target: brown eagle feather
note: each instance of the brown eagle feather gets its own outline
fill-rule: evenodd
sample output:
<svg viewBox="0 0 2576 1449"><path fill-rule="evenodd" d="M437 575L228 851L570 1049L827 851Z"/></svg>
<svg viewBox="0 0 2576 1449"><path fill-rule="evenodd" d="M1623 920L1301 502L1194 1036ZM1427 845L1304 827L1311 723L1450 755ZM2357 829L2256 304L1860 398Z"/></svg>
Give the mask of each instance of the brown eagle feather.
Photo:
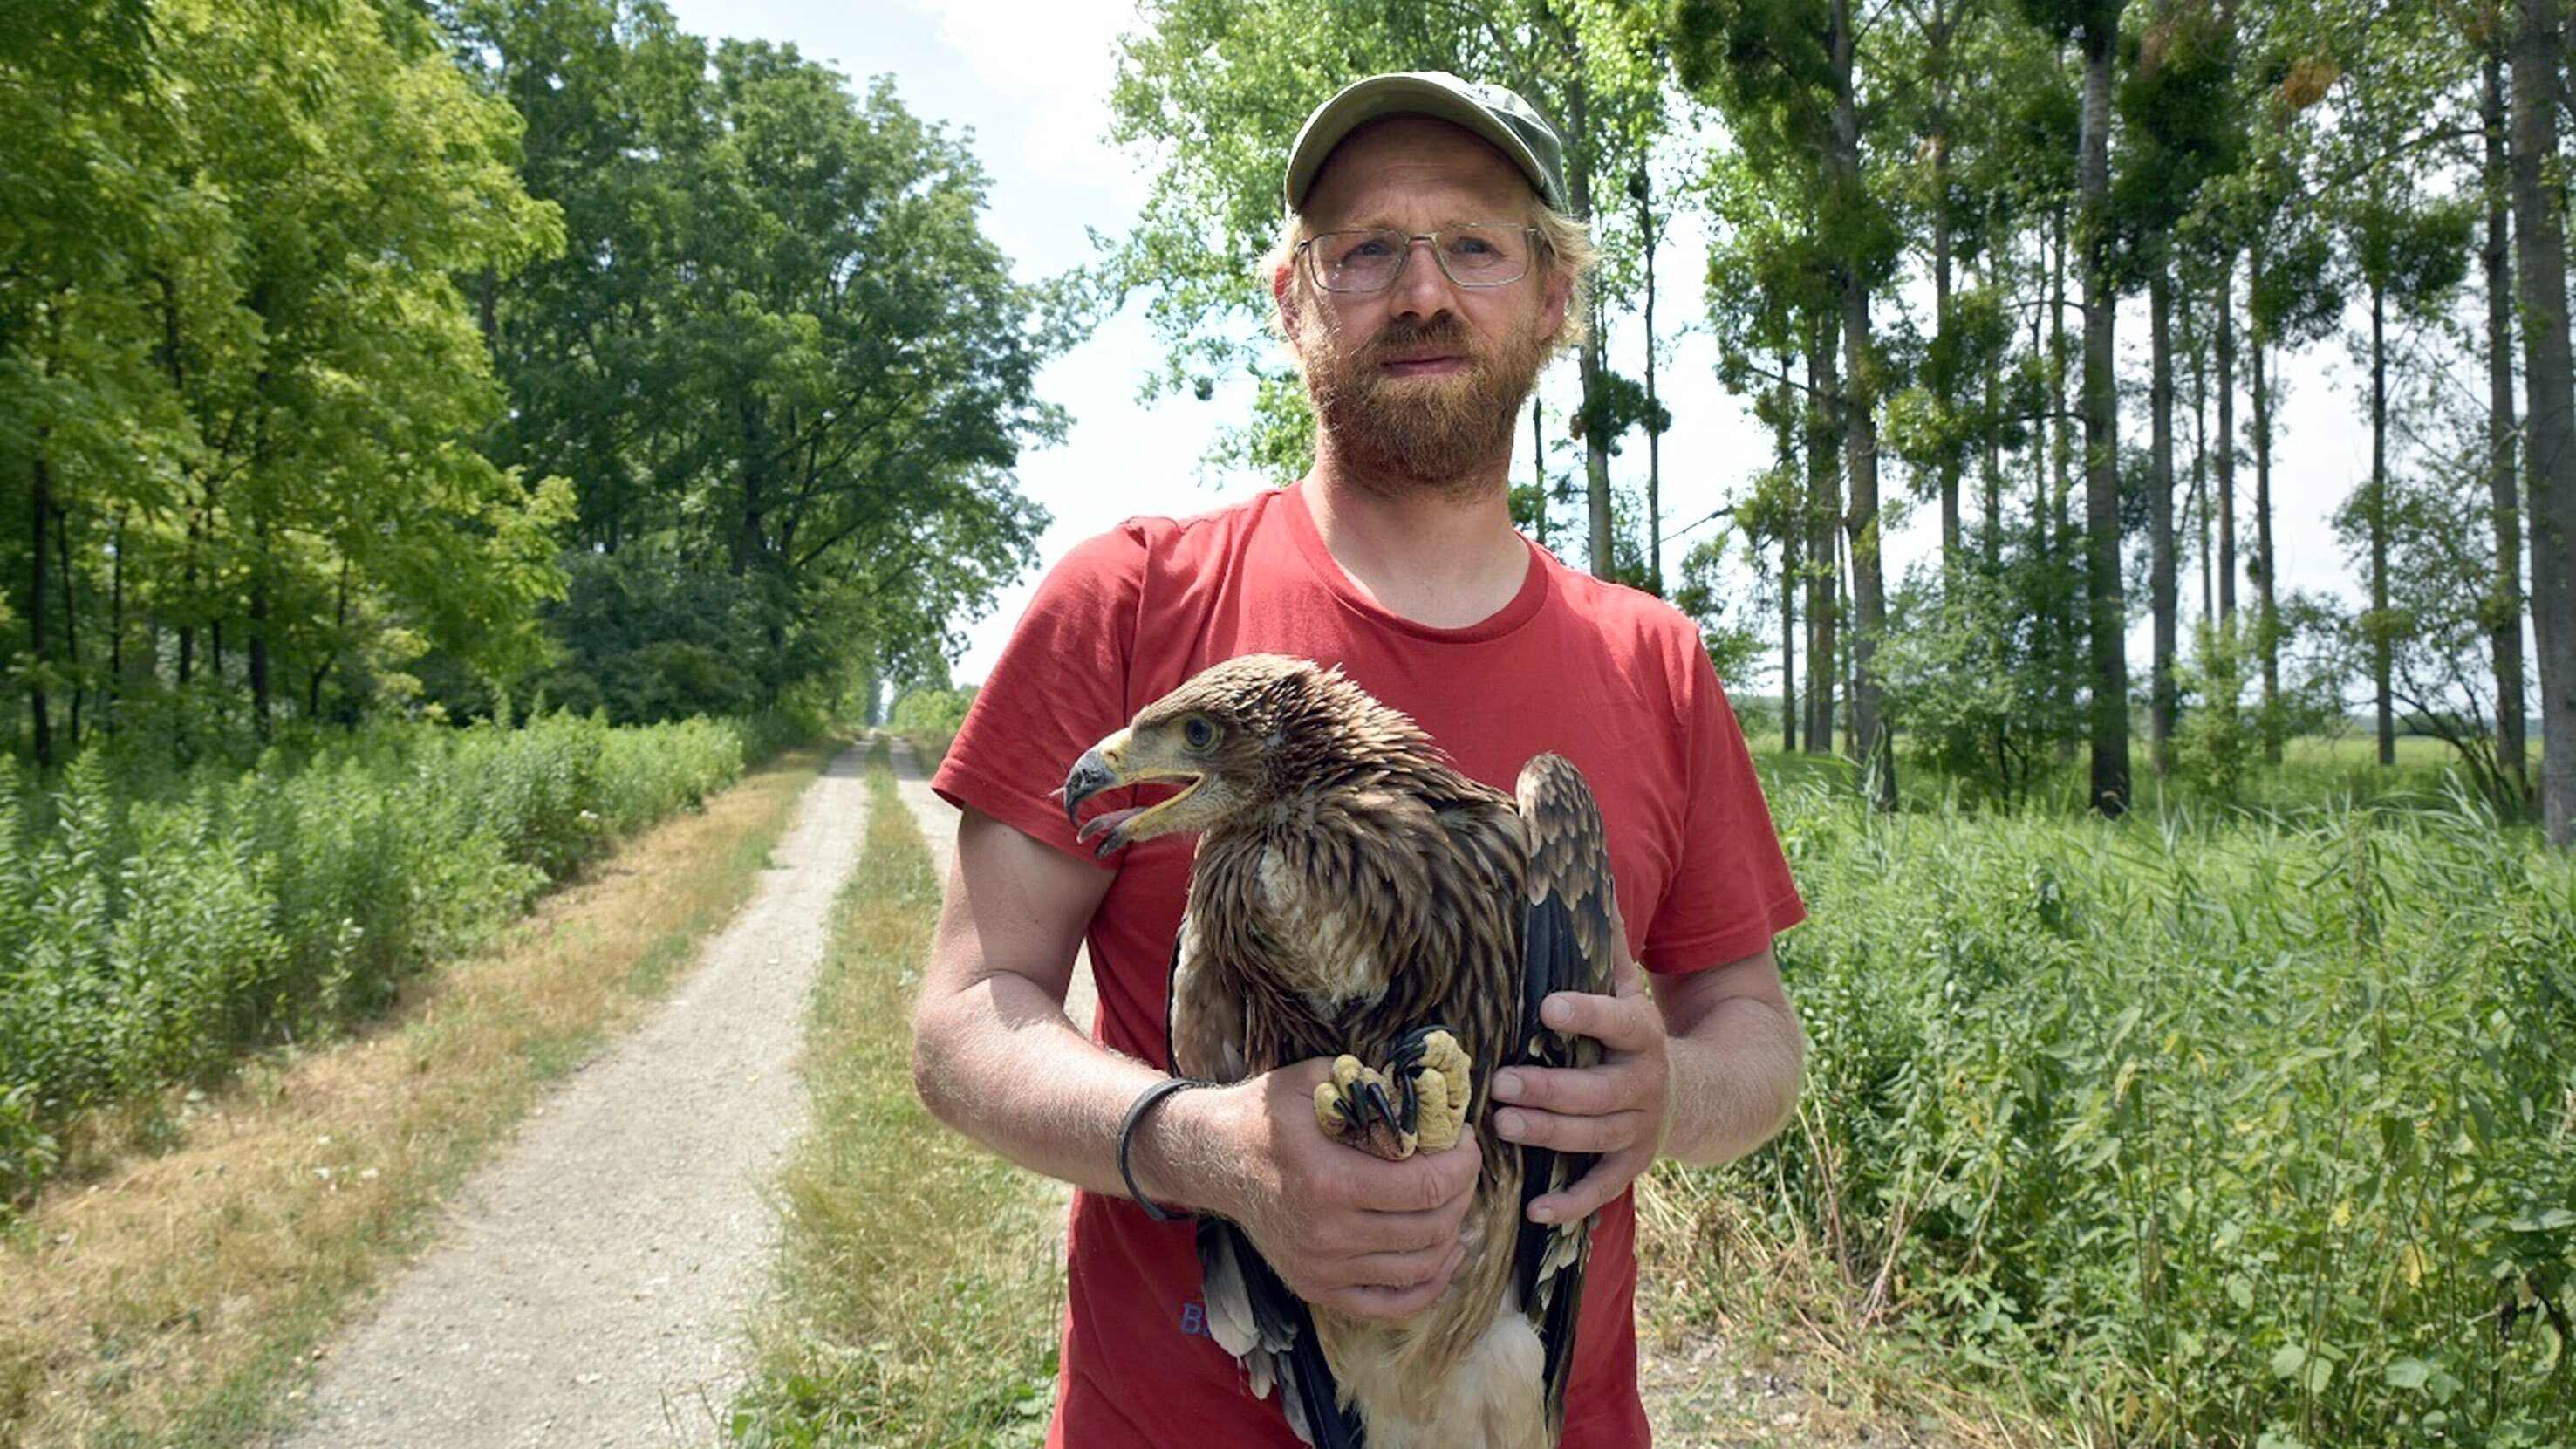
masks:
<svg viewBox="0 0 2576 1449"><path fill-rule="evenodd" d="M1177 1075L1229 1082L1317 1056L1386 1064L1424 1027L1446 1027L1464 1048L1474 1073L1466 1117L1484 1158L1463 1233L1468 1255L1438 1301L1396 1324L1358 1320L1297 1302L1232 1224L1203 1219L1199 1233L1211 1332L1244 1362L1256 1395L1278 1386L1290 1422L1309 1443L1395 1449L1541 1448L1558 1437L1590 1224L1529 1225L1524 1204L1581 1176L1590 1159L1505 1143L1492 1133L1484 1087L1502 1064L1583 1065L1597 1059L1598 1044L1542 1028L1537 1005L1555 990L1611 992L1621 932L1597 808L1579 773L1559 756L1538 756L1522 771L1517 799L1462 775L1416 724L1333 670L1282 655L1250 655L1212 666L1159 700L1077 762L1064 788L1068 814L1105 788L1151 781L1185 781L1181 794L1151 807L1105 813L1080 828L1105 855L1137 839L1183 832L1200 836L1170 989L1171 1064Z"/></svg>

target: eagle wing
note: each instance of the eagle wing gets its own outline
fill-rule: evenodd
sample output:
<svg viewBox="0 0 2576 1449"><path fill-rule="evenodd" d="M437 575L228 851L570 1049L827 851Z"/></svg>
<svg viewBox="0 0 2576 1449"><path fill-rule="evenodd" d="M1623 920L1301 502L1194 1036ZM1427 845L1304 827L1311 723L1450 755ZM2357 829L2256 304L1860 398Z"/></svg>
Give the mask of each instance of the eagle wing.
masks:
<svg viewBox="0 0 2576 1449"><path fill-rule="evenodd" d="M1365 1442L1356 1414L1343 1405L1317 1336L1309 1307L1278 1276L1239 1227L1219 1217L1201 1216L1196 1223L1196 1246L1202 1269L1202 1301L1211 1338L1243 1364L1250 1393L1261 1399L1276 1385L1291 1430L1316 1449L1360 1449ZM1239 895L1251 882L1244 874L1209 871L1194 876L1192 901L1176 942L1168 1005L1171 1068L1177 1075L1228 1083L1279 1065L1247 1042L1246 1003L1238 993L1243 974L1219 959L1228 954L1269 949L1269 943L1241 939L1258 918Z"/></svg>
<svg viewBox="0 0 2576 1449"><path fill-rule="evenodd" d="M1601 819L1589 785L1570 762L1553 754L1532 758L1518 778L1517 800L1529 847L1528 895L1524 916L1520 1015L1511 1060L1532 1067L1582 1067L1599 1061L1599 1043L1592 1038L1559 1034L1542 1026L1538 1009L1547 996L1558 991L1613 994L1623 933ZM1538 1196L1567 1187L1591 1168L1596 1155L1523 1147L1522 1213L1513 1274L1518 1302L1537 1326L1544 1350L1545 1398L1553 1443L1561 1431L1580 1300L1590 1247L1591 1219L1559 1224L1531 1224L1525 1210Z"/></svg>

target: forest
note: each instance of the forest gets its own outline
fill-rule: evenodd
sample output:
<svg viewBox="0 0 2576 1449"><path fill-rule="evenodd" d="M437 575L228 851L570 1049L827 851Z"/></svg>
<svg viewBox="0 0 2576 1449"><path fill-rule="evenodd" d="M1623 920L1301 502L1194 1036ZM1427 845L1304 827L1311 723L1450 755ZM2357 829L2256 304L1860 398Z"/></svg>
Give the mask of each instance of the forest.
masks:
<svg viewBox="0 0 2576 1449"><path fill-rule="evenodd" d="M0 1210L32 1200L101 1106L221 1075L242 1052L338 1030L636 830L836 719L953 726L960 631L1035 565L1048 518L1013 469L1067 432L1038 375L1121 307L1141 310L1164 352L1148 397L1249 397L1210 461L1276 483L1303 471L1312 428L1253 272L1278 231L1278 161L1315 102L1371 71L1441 68L1518 89L1564 132L1569 193L1608 256L1566 402L1535 398L1514 515L1542 543L1692 613L1735 692L1813 919L1779 946L1812 1043L1806 1105L1779 1143L1723 1174L1694 1178L1677 1302L1732 1317L1734 1282L1843 1353L1897 1335L1926 1354L1910 1404L1973 1392L2059 1443L2256 1445L2576 1444L2576 395L2566 237L2576 31L2562 0L1446 0L1143 0L1116 51L1107 137L1151 178L1134 225L1033 282L979 228L990 185L966 135L906 107L899 75L851 78L782 44L689 35L657 0L5 0L0 12ZM2283 378L2327 353L2348 359L2371 467L2331 519L2352 587L2332 594L2276 586ZM1663 489L1673 358L1689 333L1764 429L1713 529L1681 548ZM1898 570L1883 536L1917 509L1938 520L1931 556Z"/></svg>
<svg viewBox="0 0 2576 1449"><path fill-rule="evenodd" d="M1897 804L1900 757L1999 805L2057 785L2072 750L2085 756L2079 803L2111 815L2187 765L2227 793L2253 763L2278 763L2285 741L2362 720L2386 766L2401 734L2435 739L2508 819L2543 819L2562 846L2576 829L2568 543L2576 445L2564 437L2563 25L2553 9L2491 4L1727 0L1654 6L1538 3L1477 9L1175 3L1130 44L1116 95L1121 139L1155 148L1155 197L1116 261L1153 299L1175 381L1239 370L1261 377L1265 407L1232 441L1237 456L1289 470L1305 445L1293 382L1267 356L1239 275L1271 229L1255 137L1290 133L1326 78L1411 66L1444 68L1518 87L1566 131L1569 191L1613 256L1595 308L1645 321L1638 356L1611 357L1599 326L1579 359L1580 399L1554 421L1580 463L1551 472L1542 407L1522 517L1577 544L1595 572L1663 588L1704 614L1722 661L1762 661L1782 682L1774 724L1788 749L1852 756L1881 808ZM2354 566L2356 603L2274 588L2274 409L2285 356L2340 346L2362 355L2372 471L2332 520ZM1733 499L1728 536L1666 563L1656 366L1680 318L1714 330L1728 387L1757 403L1775 454ZM1938 566L1896 578L1879 549L1889 510L1937 509ZM1688 221L1712 238L1705 277L1681 276L1657 332L1656 240ZM2132 621L2151 625L2144 658L2131 659ZM1642 443L1645 476L1611 459Z"/></svg>

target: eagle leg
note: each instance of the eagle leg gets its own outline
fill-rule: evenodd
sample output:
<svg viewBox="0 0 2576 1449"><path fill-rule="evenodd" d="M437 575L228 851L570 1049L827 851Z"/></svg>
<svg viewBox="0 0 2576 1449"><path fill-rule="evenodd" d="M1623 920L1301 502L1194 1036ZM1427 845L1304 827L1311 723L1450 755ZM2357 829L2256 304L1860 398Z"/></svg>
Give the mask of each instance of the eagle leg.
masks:
<svg viewBox="0 0 2576 1449"><path fill-rule="evenodd" d="M1433 1026L1410 1033L1398 1045L1392 1061L1396 1074L1404 1082L1409 1110L1408 1127L1419 1135L1421 1151L1442 1152L1458 1142L1466 1120L1472 1083L1471 1062L1462 1044L1447 1027Z"/></svg>
<svg viewBox="0 0 2576 1449"><path fill-rule="evenodd" d="M1330 1137L1388 1160L1403 1160L1419 1150L1441 1151L1457 1144L1467 1111L1471 1075L1469 1059L1454 1035L1445 1028L1429 1027L1409 1034L1399 1043L1385 1070L1373 1069L1347 1053L1336 1060L1331 1080L1316 1087L1315 1102L1318 1124Z"/></svg>

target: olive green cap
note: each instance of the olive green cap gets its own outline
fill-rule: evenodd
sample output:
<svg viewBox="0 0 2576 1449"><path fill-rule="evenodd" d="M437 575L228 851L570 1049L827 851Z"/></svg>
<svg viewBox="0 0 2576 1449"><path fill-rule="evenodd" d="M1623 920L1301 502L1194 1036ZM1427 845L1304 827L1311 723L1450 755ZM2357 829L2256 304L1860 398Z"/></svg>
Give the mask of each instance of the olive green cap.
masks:
<svg viewBox="0 0 2576 1449"><path fill-rule="evenodd" d="M1519 167L1549 207L1566 210L1562 173L1563 144L1556 130L1523 97L1508 89L1471 82L1445 71L1385 73L1354 82L1317 108L1308 119L1292 149L1285 176L1284 197L1291 212L1301 210L1314 181L1335 148L1354 131L1372 121L1394 115L1423 115L1458 125L1494 145Z"/></svg>

